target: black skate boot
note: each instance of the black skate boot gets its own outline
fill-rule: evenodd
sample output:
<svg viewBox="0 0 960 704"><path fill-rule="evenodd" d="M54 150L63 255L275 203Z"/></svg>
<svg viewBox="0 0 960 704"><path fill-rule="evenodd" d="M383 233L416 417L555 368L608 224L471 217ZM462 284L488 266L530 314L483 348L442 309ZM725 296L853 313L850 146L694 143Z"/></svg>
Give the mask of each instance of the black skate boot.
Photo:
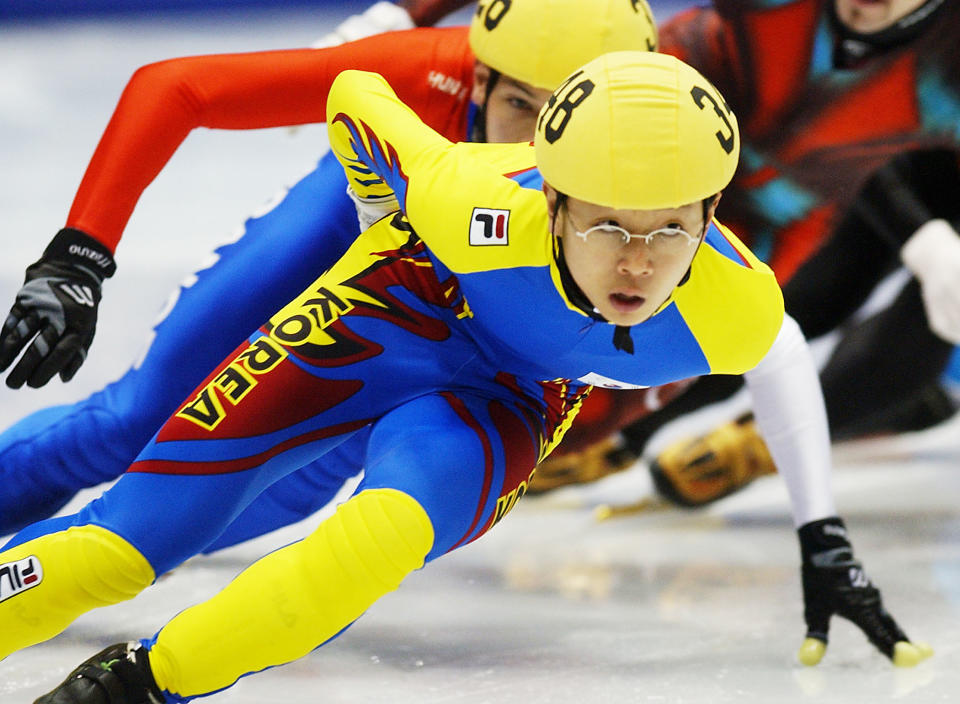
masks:
<svg viewBox="0 0 960 704"><path fill-rule="evenodd" d="M147 652L137 641L112 645L82 663L55 689L36 700L33 704L164 704L164 698L156 684L149 666Z"/></svg>

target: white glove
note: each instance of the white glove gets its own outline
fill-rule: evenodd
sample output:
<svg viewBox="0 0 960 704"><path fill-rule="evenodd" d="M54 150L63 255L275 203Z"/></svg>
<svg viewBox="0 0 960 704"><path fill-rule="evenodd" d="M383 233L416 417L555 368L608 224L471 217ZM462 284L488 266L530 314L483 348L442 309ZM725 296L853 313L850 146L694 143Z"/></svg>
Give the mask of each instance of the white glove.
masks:
<svg viewBox="0 0 960 704"><path fill-rule="evenodd" d="M383 198L361 198L348 184L347 193L356 206L360 231L364 232L373 224L400 209L395 195Z"/></svg>
<svg viewBox="0 0 960 704"><path fill-rule="evenodd" d="M905 265L916 277L920 283L926 313L931 329L944 340L956 344L960 343L960 234L944 219L933 219L921 226L906 242L900 250L901 259Z"/></svg>
<svg viewBox="0 0 960 704"><path fill-rule="evenodd" d="M384 32L414 28L415 24L407 11L392 2L381 0L370 7L361 14L351 15L332 31L312 43L310 47L316 49L326 48L338 45ZM293 126L287 128L288 133L293 136L297 135L300 131L301 126Z"/></svg>
<svg viewBox="0 0 960 704"><path fill-rule="evenodd" d="M341 44L388 31L400 30L413 28L415 24L406 10L386 0L381 0L367 9L361 14L350 16L332 31L312 44L310 48L325 48Z"/></svg>

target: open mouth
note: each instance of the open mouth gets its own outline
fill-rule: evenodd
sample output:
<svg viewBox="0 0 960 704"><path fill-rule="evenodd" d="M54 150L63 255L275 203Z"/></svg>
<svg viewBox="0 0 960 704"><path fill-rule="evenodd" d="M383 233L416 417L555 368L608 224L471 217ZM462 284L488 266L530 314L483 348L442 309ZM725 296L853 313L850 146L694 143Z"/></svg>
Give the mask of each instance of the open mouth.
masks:
<svg viewBox="0 0 960 704"><path fill-rule="evenodd" d="M646 300L643 296L625 294L623 293L613 293L608 297L610 302L614 309L621 313L628 313L633 312L642 307Z"/></svg>

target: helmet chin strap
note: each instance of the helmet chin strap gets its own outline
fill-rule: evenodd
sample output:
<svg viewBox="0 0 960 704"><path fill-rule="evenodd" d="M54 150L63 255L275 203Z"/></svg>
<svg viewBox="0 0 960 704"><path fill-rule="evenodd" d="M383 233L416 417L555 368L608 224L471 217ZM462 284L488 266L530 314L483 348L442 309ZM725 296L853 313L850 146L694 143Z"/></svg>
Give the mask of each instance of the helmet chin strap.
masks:
<svg viewBox="0 0 960 704"><path fill-rule="evenodd" d="M890 26L876 32L864 33L855 31L846 26L837 15L834 1L829 3L830 19L837 36L834 54L834 67L839 68L855 68L862 62L874 56L906 43L918 36L932 23L935 13L945 4L947 0L928 0Z"/></svg>
<svg viewBox="0 0 960 704"><path fill-rule="evenodd" d="M471 132L470 139L473 142L484 143L488 142L487 125L487 121L488 117L487 112L488 103L493 90L501 75L499 71L490 67L489 70L490 74L484 89L484 99L482 104L478 107Z"/></svg>

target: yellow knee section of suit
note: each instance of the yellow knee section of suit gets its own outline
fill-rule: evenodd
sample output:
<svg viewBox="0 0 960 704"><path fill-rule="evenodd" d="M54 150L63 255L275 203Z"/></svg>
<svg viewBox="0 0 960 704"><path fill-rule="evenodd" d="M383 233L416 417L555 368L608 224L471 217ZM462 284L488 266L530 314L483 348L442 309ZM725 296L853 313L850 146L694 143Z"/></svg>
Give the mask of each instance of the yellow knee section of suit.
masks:
<svg viewBox="0 0 960 704"><path fill-rule="evenodd" d="M393 489L371 489L352 497L305 539L271 553L250 566L216 596L179 614L162 629L150 654L151 669L161 689L183 697L196 696L228 687L242 675L289 662L305 655L352 623L381 596L397 588L406 575L421 566L434 541L433 527L425 510L411 496Z"/></svg>
<svg viewBox="0 0 960 704"><path fill-rule="evenodd" d="M154 571L142 554L123 538L99 526L88 525L76 527L42 536L0 553L0 596L6 597L0 604L0 659L22 648L49 639L63 631L77 617L94 608L127 600L135 596L154 580ZM23 577L24 570L29 570L29 577ZM37 579L26 582L35 575Z"/></svg>

